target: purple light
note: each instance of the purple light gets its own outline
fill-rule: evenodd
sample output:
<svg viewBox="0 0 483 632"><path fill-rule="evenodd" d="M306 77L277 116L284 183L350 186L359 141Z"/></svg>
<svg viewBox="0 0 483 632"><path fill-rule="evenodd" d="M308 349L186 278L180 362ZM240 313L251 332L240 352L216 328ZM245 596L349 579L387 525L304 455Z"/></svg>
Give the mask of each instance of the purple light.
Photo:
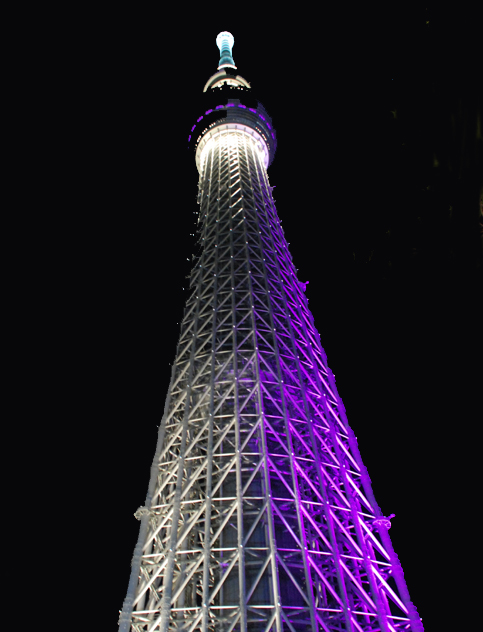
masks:
<svg viewBox="0 0 483 632"><path fill-rule="evenodd" d="M236 104L240 108L247 109L252 112L259 116L260 119L263 120L266 126L270 131L272 128L265 117L256 110L252 108L247 108L247 106L240 103L239 104L229 103L225 104L227 105L220 105L216 106L215 110L223 109L227 109L229 107L235 107ZM213 112L213 109L210 109L205 112L205 116ZM271 135L273 140L276 141L274 133L272 131ZM203 119L203 116L201 116L197 119L197 123ZM196 125L194 125L191 130L192 133L195 129ZM262 131L262 136L266 139L266 138ZM189 141L191 138L190 134Z"/></svg>

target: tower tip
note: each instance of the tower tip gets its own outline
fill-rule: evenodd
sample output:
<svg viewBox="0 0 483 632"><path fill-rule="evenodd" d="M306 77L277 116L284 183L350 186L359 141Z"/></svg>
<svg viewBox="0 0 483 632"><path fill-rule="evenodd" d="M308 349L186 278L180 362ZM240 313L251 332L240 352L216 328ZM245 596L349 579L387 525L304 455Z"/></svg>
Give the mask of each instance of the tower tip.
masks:
<svg viewBox="0 0 483 632"><path fill-rule="evenodd" d="M220 51L220 59L219 63L218 70L228 67L236 69L232 55L232 50L234 43L234 38L232 34L227 31L223 31L218 34L216 39L216 43Z"/></svg>

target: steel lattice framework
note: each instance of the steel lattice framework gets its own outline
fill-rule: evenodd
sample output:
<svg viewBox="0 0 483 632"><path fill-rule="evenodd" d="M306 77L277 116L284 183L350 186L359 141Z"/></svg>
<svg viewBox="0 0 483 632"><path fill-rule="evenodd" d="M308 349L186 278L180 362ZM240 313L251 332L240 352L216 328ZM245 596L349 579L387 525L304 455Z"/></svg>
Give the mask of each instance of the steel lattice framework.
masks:
<svg viewBox="0 0 483 632"><path fill-rule="evenodd" d="M199 146L199 235L202 252L191 273L190 288L145 505L135 514L142 522L128 592L120 619L120 632L195 631L211 632L422 631L422 623L409 598L402 570L387 533L391 522L380 513L317 332L276 211L267 175L267 150L254 126L224 122L213 125Z"/></svg>

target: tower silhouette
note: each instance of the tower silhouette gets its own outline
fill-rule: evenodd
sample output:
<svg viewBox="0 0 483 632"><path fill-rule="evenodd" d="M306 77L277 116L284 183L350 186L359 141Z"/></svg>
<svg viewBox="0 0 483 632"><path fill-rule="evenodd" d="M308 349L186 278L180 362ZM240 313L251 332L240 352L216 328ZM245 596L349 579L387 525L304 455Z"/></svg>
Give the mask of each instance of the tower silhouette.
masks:
<svg viewBox="0 0 483 632"><path fill-rule="evenodd" d="M194 631L212 632L423 631L421 620L411 602L400 565L388 535L391 520L381 514L317 332L304 294L306 283L299 281L277 214L267 173L276 151L276 136L270 116L252 93L250 84L238 74L232 57L233 35L222 31L216 41L221 53L218 71L205 83L202 108L189 138L199 172L198 229L201 252L191 271L190 287L146 499L135 515L141 522L127 594L119 620L119 632Z"/></svg>

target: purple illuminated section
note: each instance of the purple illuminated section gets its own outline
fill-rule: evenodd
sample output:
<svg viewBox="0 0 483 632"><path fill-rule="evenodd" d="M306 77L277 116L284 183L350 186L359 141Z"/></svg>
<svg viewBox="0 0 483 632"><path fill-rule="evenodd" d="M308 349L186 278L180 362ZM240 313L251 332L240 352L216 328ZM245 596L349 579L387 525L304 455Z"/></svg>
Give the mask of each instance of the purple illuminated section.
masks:
<svg viewBox="0 0 483 632"><path fill-rule="evenodd" d="M399 594L388 584L387 579L376 562L371 560L366 566L371 598L365 585L351 577L358 589L373 606L373 615L382 625L384 630L393 631L402 629L393 627L394 622L384 600L389 597L404 615L408 616L413 631L423 631L421 621L409 597L400 565L387 534L393 515L384 518L374 498L369 477L360 457L356 438L348 423L344 406L336 388L335 378L327 363L325 353L320 344L320 337L311 320L306 298L303 294L306 284L299 282L274 206L266 226L260 225L262 244L266 241L269 248L274 247L277 254L272 268L279 273L270 279L271 299L277 306L274 310L289 317L284 322L281 318L273 329L276 347L283 358L292 357L296 369L283 368L279 385L284 398L275 395L277 376L266 373L261 379L282 411L284 401L291 402L295 409L301 406L293 392L303 384L310 385L311 396L319 400L309 406L311 419L301 424L296 417L289 419L288 428L290 436L288 450L297 450L299 456L304 452L300 445L311 446L308 453L325 455L314 459L315 469L307 473L302 460L292 458L292 464L298 476L310 489L317 501L310 506L297 487L297 504L308 533L312 528L317 531L322 506L329 534L345 529L327 503L321 482L330 478L326 460L339 471L340 481L335 473L333 486L337 500L332 502L346 511L353 530L340 534L351 543L353 557L366 557L368 553L362 551L359 543L368 541L391 566ZM307 541L302 548L306 568L311 569L322 580L324 573L324 564L318 552ZM350 584L347 561L335 542L331 546L335 570L349 590ZM359 630L343 590L336 598L342 611L346 613L346 629ZM277 427L272 417L270 434L280 437L275 441L283 446L284 426ZM269 469L271 479L278 480L280 472L275 467ZM264 355L262 336L257 341L260 357ZM316 618L321 630L328 630L317 613ZM382 543L372 535L373 526L379 531ZM362 523L361 511L374 517ZM254 293L251 302L256 306L258 296ZM353 493L355 499L349 500L349 490ZM264 252L265 259L269 261L269 252ZM300 409L300 418L306 417ZM327 453L328 444L332 455ZM347 490L343 495L339 489Z"/></svg>
<svg viewBox="0 0 483 632"><path fill-rule="evenodd" d="M262 119L269 130L273 130L271 126L265 118L264 116L259 113L254 109L250 108L242 104L238 104L237 107L247 109L252 112L258 115L259 118ZM224 105L220 105L216 106L215 110L224 109L230 107L235 107L235 104L228 104ZM205 111L205 115L207 115L214 111L213 109ZM203 118L203 116L199 117L196 122L200 122ZM273 132L271 134L273 140L276 141L275 136ZM191 132L195 131L196 124L192 127ZM188 142L190 141L191 135L189 136Z"/></svg>
<svg viewBox="0 0 483 632"><path fill-rule="evenodd" d="M389 562L399 594L390 586L374 560L367 564L368 580L373 601L373 612L385 630L402 629L393 627L394 622L384 600L390 598L403 614L408 616L413 631L423 632L422 623L409 597L400 564L394 552L387 532L394 514L384 518L374 498L369 477L360 457L356 438L348 423L344 406L336 388L335 378L327 363L325 353L320 344L320 336L311 321L307 302L303 293L307 284L298 282L287 244L274 208L266 231L271 233L276 252L280 288L277 292L276 283L271 284L271 299L278 303L277 311L288 315L287 322L279 321L273 329L277 346L285 358L290 352L287 342L292 337L292 348L296 349L298 369L282 370L281 388L285 401L294 400L292 405L297 406L294 390L300 384L306 383L319 402L310 406L312 433L294 418L289 420L288 426L293 444L300 450L301 441L319 448L313 453L326 454L327 445L331 445L332 457L316 458L316 470L308 474L300 460L294 458L293 465L297 474L310 488L319 503L313 503L313 509L303 509L307 500L297 488L297 500L302 516L307 523L307 531L317 528L316 520L320 519L320 507L325 507L326 524L330 525L329 532L338 533L343 527L327 505L322 486L318 489L317 480L322 481L329 478L325 461L330 460L339 471L340 482L335 475L336 503L348 512L354 531L340 534L342 538L347 537L353 547L352 556L367 556L358 543L368 541ZM320 556L309 546L303 546L304 565L322 578L324 571ZM332 547L335 570L348 587L347 562L334 542ZM340 607L346 614L346 628L359 631L343 592L337 598ZM352 490L356 500L349 500L349 495L339 493L341 481L346 491ZM373 516L372 520L362 523L360 511ZM356 581L360 593L366 595L367 587ZM372 535L373 526L379 531L382 543ZM316 613L316 618L321 630L328 630ZM282 436L284 428L274 429L276 435ZM279 475L275 469L270 474L275 480ZM283 408L281 396L278 405ZM269 385L273 377L266 380ZM256 296L251 301L256 304ZM258 340L258 350L262 343Z"/></svg>
<svg viewBox="0 0 483 632"><path fill-rule="evenodd" d="M423 632L421 621L409 598L401 567L395 555L387 532L394 516L384 517L372 493L370 480L359 453L356 438L348 423L344 408L304 294L307 284L299 281L270 191L263 184L261 194L265 201L243 228L247 247L242 256L233 251L233 258L244 256L252 288L249 302L256 325L256 349L260 364L261 399L265 408L265 441L268 446L267 472L270 484L282 490L284 484L294 490L292 511L299 516L298 549L292 546L294 559L307 570L307 584L299 579L299 586L306 586L308 602L324 583L334 602L332 612L338 612L337 629L326 625L332 616L327 609L313 605L316 630L344 629L359 632L374 630ZM215 249L219 252L219 236L229 229L233 209L237 203L243 208L243 198L235 196L224 216L222 204L214 198L206 207L210 209L206 223L217 221L217 231L206 228L204 244L207 253ZM289 510L285 516L279 499L272 498L270 502L277 517L287 529L291 527ZM278 541L274 555L282 567L284 543ZM387 604L390 600L399 611L395 620ZM243 328L233 327L233 336L242 336ZM215 274L220 287L224 282L223 273ZM267 313L272 313L273 325L267 325ZM200 261L209 261L208 268L213 265L210 255ZM284 419L284 407L293 412ZM351 599L357 599L362 606L351 605ZM363 628L360 624L360 616L367 616ZM327 570L331 564L329 577L334 578L329 586ZM266 271L261 270L260 261L265 262ZM235 227L232 232L234 241L238 231ZM294 606L285 601L287 609ZM269 360L276 356L272 367ZM271 460L275 453L279 461ZM263 290L265 280L269 289Z"/></svg>

